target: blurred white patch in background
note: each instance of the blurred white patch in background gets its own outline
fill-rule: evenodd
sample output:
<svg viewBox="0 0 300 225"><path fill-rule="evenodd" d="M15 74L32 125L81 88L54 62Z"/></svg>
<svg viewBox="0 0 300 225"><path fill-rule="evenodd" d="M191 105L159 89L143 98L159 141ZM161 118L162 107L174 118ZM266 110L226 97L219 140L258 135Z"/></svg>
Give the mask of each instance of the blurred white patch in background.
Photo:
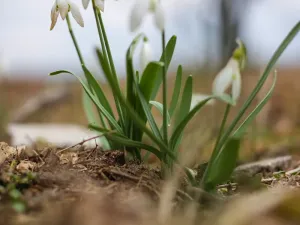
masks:
<svg viewBox="0 0 300 225"><path fill-rule="evenodd" d="M8 133L12 136L11 146L17 146L22 145L31 146L34 142L39 141L45 141L56 146L61 147L66 147L74 145L81 141L86 140L90 138L95 137L97 134L83 127L78 125L68 124L20 124L14 123L8 125ZM83 145L87 147L92 147L96 146L96 141L98 146L102 146L98 139L94 139L86 142Z"/></svg>

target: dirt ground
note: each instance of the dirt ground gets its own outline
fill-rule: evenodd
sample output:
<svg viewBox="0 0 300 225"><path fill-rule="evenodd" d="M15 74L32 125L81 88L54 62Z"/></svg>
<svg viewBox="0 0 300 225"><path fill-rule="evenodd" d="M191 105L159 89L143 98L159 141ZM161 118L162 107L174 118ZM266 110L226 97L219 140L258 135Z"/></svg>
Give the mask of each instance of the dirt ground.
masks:
<svg viewBox="0 0 300 225"><path fill-rule="evenodd" d="M119 151L103 152L99 148L85 149L81 147L64 149L46 148L37 149L29 148L16 149L4 143L0 143L0 167L0 224L13 225L28 224L68 224L72 225L83 224L91 225L98 224L183 224L238 224L299 224L300 220L299 213L300 209L299 205L300 193L298 189L300 178L299 174L300 156L294 155L292 160L283 167L275 167L270 170L268 164L261 165L266 169L245 180L241 177L234 182L229 182L218 187L218 192L213 195L205 194L199 188L187 186L183 180L162 180L158 169L150 169L147 165L143 165L132 162L125 163L123 152ZM237 205L241 207L232 209Z"/></svg>

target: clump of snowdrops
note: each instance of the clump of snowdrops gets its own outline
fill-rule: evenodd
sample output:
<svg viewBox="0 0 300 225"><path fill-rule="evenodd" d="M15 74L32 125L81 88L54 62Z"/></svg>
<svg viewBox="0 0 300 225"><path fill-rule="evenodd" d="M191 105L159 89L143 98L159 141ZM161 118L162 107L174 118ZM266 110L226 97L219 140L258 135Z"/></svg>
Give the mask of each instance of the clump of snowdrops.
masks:
<svg viewBox="0 0 300 225"><path fill-rule="evenodd" d="M89 120L89 127L105 136L101 140L106 149L123 149L129 157L141 162L145 161L150 154L154 154L160 161L163 174L171 174L175 166L179 165L179 156L185 152L179 154L178 150L185 128L191 119L210 101L214 99L226 103L227 105L214 149L201 180L195 180L193 171L189 168L182 166L193 185L199 185L206 190L212 190L219 184L229 179L236 165L241 140L247 128L269 99L273 91L276 79L276 73L274 72L273 84L267 94L249 115L242 121L243 116L268 77L281 54L297 34L300 28L300 22L295 26L287 36L274 54L253 90L231 123L226 125L227 116L231 107L235 107L241 92L241 74L246 64L246 49L241 40L237 39L237 46L227 64L217 75L214 81L211 95L202 95L196 104L192 104L193 94L193 77L190 76L183 80L181 64L178 67L174 89L169 105L167 97L167 76L168 68L172 59L176 43L176 36L172 36L167 42L165 34L165 10L160 0L137 0L130 15L130 29L133 33L141 24L145 16L152 15L156 26L161 34L161 57L155 61L149 61L151 50L147 36L142 33L137 35L133 40L126 53L126 71L127 77L125 93L121 90L103 19L105 0L81 0L85 9L90 5L93 9L101 48L96 48L99 63L113 94L117 115L113 111L111 105L102 89L101 85L87 67L73 31L69 14L71 13L76 22L83 27L84 23L79 7L70 0L56 0L51 11L51 31L54 27L60 14L61 19L67 21L67 26L80 61L85 78L64 70L56 71L49 75L55 75L63 73L68 73L73 75L78 79L85 91L84 102L85 111ZM140 41L142 45L140 56L140 69L135 69L133 61L133 57ZM163 120L160 128L151 111L153 106L161 112ZM162 88L163 98L162 102L155 101L159 88ZM143 143L142 139L145 134L153 141L153 145ZM141 149L147 150L148 154L142 157ZM95 105L97 113L92 109ZM230 88L232 92L225 92Z"/></svg>

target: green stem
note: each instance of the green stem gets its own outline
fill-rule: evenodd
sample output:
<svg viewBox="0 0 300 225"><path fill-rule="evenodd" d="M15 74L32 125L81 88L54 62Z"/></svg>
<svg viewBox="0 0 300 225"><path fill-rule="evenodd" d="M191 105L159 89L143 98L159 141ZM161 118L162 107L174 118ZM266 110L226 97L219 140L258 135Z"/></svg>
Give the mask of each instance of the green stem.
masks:
<svg viewBox="0 0 300 225"><path fill-rule="evenodd" d="M219 150L218 148L220 140L221 140L222 135L224 131L225 126L231 106L230 104L227 104L224 115L219 132L212 154L209 161L206 169L203 176L202 182L204 182L205 181L209 171Z"/></svg>
<svg viewBox="0 0 300 225"><path fill-rule="evenodd" d="M96 7L93 9L96 11L96 15L98 19L96 19L99 36L103 52L105 59L108 63L109 61L110 70L114 78L115 82L117 88L121 91L120 88L113 60L109 44L105 29L100 10ZM124 129L126 128L125 124L125 120L121 106L120 102L116 97L114 94L116 105L116 106L120 119L121 125Z"/></svg>
<svg viewBox="0 0 300 225"><path fill-rule="evenodd" d="M101 28L102 28L102 32L105 44L107 48L106 48L108 56L109 61L111 68L112 73L114 76L116 81L118 81L116 70L114 64L114 63L111 52L109 45L108 39L106 33L103 21L102 16L99 10L98 11L98 16Z"/></svg>
<svg viewBox="0 0 300 225"><path fill-rule="evenodd" d="M72 39L74 45L80 62L82 64L80 65L85 65L84 60L81 53L77 40L73 31L71 22L68 14L67 13L66 19L68 27L68 29ZM103 126L103 127L107 128L106 121L105 123L104 116L103 117L102 113L99 113L99 118L100 116L101 123ZM86 76L87 82L88 80ZM105 138L101 138L102 140Z"/></svg>
<svg viewBox="0 0 300 225"><path fill-rule="evenodd" d="M225 126L228 116L231 106L230 104L227 104L225 111L224 116L222 120L221 126L219 132L218 137L216 141L212 157L214 157L216 153L215 154L216 150L216 149L221 139Z"/></svg>
<svg viewBox="0 0 300 225"><path fill-rule="evenodd" d="M163 69L163 106L163 137L166 145L168 146L168 129L167 106L167 79L166 62L166 54L164 54L163 57L164 64ZM165 45L166 47L165 40L165 31L162 31L162 52L166 51L165 50Z"/></svg>
<svg viewBox="0 0 300 225"><path fill-rule="evenodd" d="M104 40L101 29L100 24L100 22L97 14L98 12L98 10L95 4L95 1L93 0L92 1L94 14L97 28L99 39L102 47L103 55L106 61L108 61L108 59L107 52L105 47Z"/></svg>
<svg viewBox="0 0 300 225"><path fill-rule="evenodd" d="M105 49L103 48L104 44L103 37L101 33L101 30L99 22L97 15L97 8L95 4L95 2L96 1L92 0L93 10L96 22L96 23L98 34L102 48L103 52L103 55L106 61L107 61L107 54ZM100 116L101 121L105 128L109 127L105 123L103 115L101 113Z"/></svg>
<svg viewBox="0 0 300 225"><path fill-rule="evenodd" d="M80 61L81 65L85 65L81 52L79 48L79 46L73 31L70 19L68 14L67 13L66 19L68 27L68 29L72 39L74 45L78 56Z"/></svg>

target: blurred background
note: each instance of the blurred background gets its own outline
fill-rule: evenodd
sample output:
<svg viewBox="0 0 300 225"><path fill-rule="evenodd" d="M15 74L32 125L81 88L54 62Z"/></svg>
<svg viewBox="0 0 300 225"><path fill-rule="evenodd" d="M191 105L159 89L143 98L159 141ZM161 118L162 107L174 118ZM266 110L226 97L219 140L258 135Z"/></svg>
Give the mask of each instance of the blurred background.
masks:
<svg viewBox="0 0 300 225"><path fill-rule="evenodd" d="M46 126L37 128L38 134L34 133L32 126L40 124L88 125L82 107L82 89L76 80L68 75L49 78L48 73L56 70L65 69L81 75L81 68L65 22L59 18L55 29L50 32L50 11L54 1L50 0L13 1L7 0L0 0L0 140L9 141L14 144L24 143L43 135L41 129L50 129ZM249 59L247 68L243 75L243 93L240 104L246 99L275 50L291 29L300 19L300 0L292 0L162 0L166 16L166 34L169 39L174 33L178 38L176 50L169 73L171 95L174 75L178 63L183 65L185 75L193 74L195 81L195 92L209 94L215 74L225 65L236 45L234 40L238 37L246 44ZM273 97L258 118L246 139L248 149L253 150L264 149L266 145L282 143L297 143L300 107L300 97L298 93L300 42L299 34L282 56L277 65L279 79ZM129 33L129 15L135 0L107 0L105 4L105 11L103 15L118 74L121 80L125 78L125 53L133 37L139 32L145 32L153 49L153 60L157 60L161 53L160 33L154 25L152 16L148 15L137 33ZM80 0L72 0L79 5L85 22L85 28L79 27L72 18L74 30L89 69L105 84L102 73L95 56L95 46L99 46L96 28L91 6L84 11ZM208 106L205 112L199 114L187 131L182 148L192 148L201 149L213 136L224 107L221 103L214 106ZM264 96L272 80L268 80L257 101ZM58 136L64 136L68 139L78 137L60 129L62 133ZM237 112L239 105L231 112L232 116ZM109 87L103 86L109 96ZM48 132L45 138L50 140ZM49 133L60 133L53 130ZM161 120L158 112L157 119Z"/></svg>

